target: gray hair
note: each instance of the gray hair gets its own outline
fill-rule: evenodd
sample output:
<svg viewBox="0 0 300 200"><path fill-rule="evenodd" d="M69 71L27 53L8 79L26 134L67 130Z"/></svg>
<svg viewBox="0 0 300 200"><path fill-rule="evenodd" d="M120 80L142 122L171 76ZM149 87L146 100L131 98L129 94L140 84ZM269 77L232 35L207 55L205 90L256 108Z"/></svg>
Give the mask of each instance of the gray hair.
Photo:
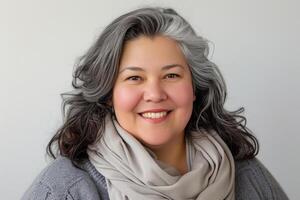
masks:
<svg viewBox="0 0 300 200"><path fill-rule="evenodd" d="M51 146L54 141L58 141L61 154L69 157L73 160L80 159L85 156L78 156L78 151L85 152L87 145L93 142L104 131L104 119L106 114L111 111L111 107L108 103L112 97L112 92L118 73L120 60L124 43L142 35L150 37L154 37L160 35L168 37L176 41L180 47L189 65L192 76L194 90L196 97L194 104L192 116L186 130L215 129L227 144L236 158L254 157L258 151L258 143L256 139L246 127L246 118L239 115L243 110L243 108L233 112L229 112L224 109L224 105L226 97L226 86L223 78L217 66L208 59L209 48L207 40L197 35L190 24L182 17L172 9L156 8L149 7L135 10L120 16L107 26L97 40L83 57L82 56L75 67L74 78L72 84L75 89L73 92L63 94L64 99L63 106L63 110L66 111L65 123L52 139L48 145L48 149L53 157ZM70 138L74 138L74 141L70 142ZM65 106L69 106L67 110Z"/></svg>

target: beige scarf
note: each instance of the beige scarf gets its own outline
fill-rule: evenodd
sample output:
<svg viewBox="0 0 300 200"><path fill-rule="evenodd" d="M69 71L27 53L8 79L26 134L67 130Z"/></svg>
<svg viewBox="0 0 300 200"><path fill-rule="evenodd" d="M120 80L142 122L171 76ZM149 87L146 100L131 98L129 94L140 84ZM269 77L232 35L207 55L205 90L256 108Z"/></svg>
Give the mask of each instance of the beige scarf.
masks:
<svg viewBox="0 0 300 200"><path fill-rule="evenodd" d="M106 119L106 126L105 131L100 141L90 146L88 151L89 159L99 172L105 176L110 199L115 200L141 200L176 199L181 200L185 199L208 200L235 200L235 195L234 186L235 174L234 161L231 152L215 131L211 131L209 134L205 132L197 133L192 133L192 140L186 139L187 153L187 162L190 169L186 174L182 175L174 168L156 160L154 154L147 149L137 140L120 126L116 120L108 116Z"/></svg>

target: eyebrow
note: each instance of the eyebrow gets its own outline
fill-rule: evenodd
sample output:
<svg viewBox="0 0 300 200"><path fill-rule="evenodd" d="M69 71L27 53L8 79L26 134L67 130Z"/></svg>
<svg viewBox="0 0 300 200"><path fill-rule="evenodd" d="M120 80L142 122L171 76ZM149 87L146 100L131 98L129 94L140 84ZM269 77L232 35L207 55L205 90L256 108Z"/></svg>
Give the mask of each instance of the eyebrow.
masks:
<svg viewBox="0 0 300 200"><path fill-rule="evenodd" d="M143 68L135 66L129 66L125 68L121 70L120 70L119 74L126 70L139 71L145 71ZM181 65L179 64L168 64L170 65L166 65L162 67L163 72L164 71L168 70L172 68L179 67L183 69L185 68Z"/></svg>

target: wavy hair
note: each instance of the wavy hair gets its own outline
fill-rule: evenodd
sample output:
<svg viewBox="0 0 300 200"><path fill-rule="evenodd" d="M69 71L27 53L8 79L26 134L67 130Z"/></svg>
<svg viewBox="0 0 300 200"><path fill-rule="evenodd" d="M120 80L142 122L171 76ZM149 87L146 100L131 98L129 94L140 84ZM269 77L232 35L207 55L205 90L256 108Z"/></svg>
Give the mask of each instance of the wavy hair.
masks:
<svg viewBox="0 0 300 200"><path fill-rule="evenodd" d="M72 85L75 90L62 94L63 101L62 107L64 122L50 141L47 146L47 154L54 158L58 155L67 156L74 164L82 161L88 157L86 151L89 145L101 137L105 128L105 116L113 111L109 103L112 98L112 92L119 68L119 63L124 43L142 35L150 37L154 37L160 35L173 39L177 42L186 58L191 71L194 90L197 99L194 102L192 115L186 127L186 132L203 129L205 130L214 129L218 133L228 146L236 160L252 158L257 155L259 148L258 142L251 132L246 126L246 118L240 114L244 111L243 107L235 111L228 111L224 108L227 92L224 80L217 66L208 59L209 48L208 41L202 37L197 35L189 23L174 10L170 9L148 7L135 10L121 16L116 19L105 28L96 41L85 54L78 61L74 69Z"/></svg>

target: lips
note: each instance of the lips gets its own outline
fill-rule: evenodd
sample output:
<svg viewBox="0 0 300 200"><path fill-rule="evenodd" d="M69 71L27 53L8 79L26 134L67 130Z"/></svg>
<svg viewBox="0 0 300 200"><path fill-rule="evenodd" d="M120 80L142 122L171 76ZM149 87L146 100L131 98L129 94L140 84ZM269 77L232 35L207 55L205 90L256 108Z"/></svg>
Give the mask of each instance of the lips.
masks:
<svg viewBox="0 0 300 200"><path fill-rule="evenodd" d="M151 119L157 118L161 118L167 115L167 112L165 111L161 112L147 112L140 114L145 118L153 118Z"/></svg>
<svg viewBox="0 0 300 200"><path fill-rule="evenodd" d="M148 110L140 113L138 114L144 119L150 122L152 122L156 123L164 121L167 117L168 115L171 111L172 110L160 109L150 109L152 110Z"/></svg>
<svg viewBox="0 0 300 200"><path fill-rule="evenodd" d="M172 110L168 109L164 109L158 108L160 109L151 109L140 112L139 114L148 113L154 113L165 112L169 112Z"/></svg>

